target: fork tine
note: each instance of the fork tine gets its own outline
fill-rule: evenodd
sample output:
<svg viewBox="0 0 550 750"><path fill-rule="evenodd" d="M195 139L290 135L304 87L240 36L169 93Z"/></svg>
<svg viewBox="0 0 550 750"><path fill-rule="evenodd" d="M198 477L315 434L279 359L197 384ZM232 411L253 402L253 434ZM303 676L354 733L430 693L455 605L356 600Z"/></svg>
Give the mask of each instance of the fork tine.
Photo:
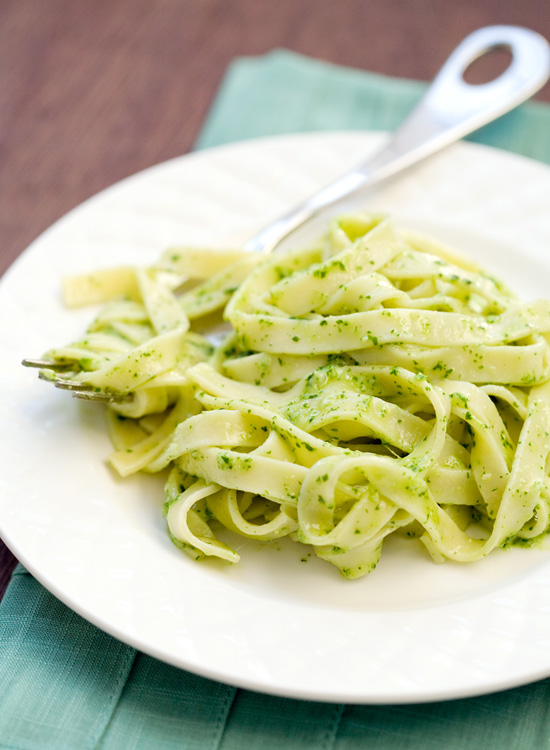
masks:
<svg viewBox="0 0 550 750"><path fill-rule="evenodd" d="M55 372L64 370L71 369L72 365L68 363L60 363L48 360L30 359L22 359L22 365L26 367L42 369L47 369L51 370Z"/></svg>
<svg viewBox="0 0 550 750"><path fill-rule="evenodd" d="M131 396L123 395L118 396L114 394L109 394L99 391L93 386L87 386L77 381L65 380L50 380L46 377L42 377L42 379L52 382L56 388L70 391L74 397L80 398L91 401L106 402L115 402L119 403L130 400Z"/></svg>
<svg viewBox="0 0 550 750"><path fill-rule="evenodd" d="M79 390L92 391L94 387L85 385L80 382L66 379L62 380L53 379L44 374L40 372L39 374L39 378L53 383L55 387L68 390Z"/></svg>
<svg viewBox="0 0 550 750"><path fill-rule="evenodd" d="M51 383L57 388L64 390L70 391L73 396L85 400L106 403L121 403L129 401L132 397L128 394L124 395L109 394L98 390L93 386L86 385L81 382L67 379L57 379L43 372L39 372L37 376L41 379ZM47 368L42 365L32 364L26 366L35 367L40 366L41 369L52 370L48 363ZM26 360L35 363L41 360Z"/></svg>
<svg viewBox="0 0 550 750"><path fill-rule="evenodd" d="M116 397L100 392L90 390L88 391L83 389L77 390L67 389L71 390L72 396L83 400L106 403L121 403L128 400L130 397Z"/></svg>

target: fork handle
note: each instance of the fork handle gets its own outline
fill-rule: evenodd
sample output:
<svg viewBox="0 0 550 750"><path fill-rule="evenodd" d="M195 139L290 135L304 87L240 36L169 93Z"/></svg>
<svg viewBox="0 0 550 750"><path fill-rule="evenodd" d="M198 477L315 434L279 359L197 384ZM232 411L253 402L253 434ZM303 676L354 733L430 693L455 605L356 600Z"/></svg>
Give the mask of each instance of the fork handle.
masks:
<svg viewBox="0 0 550 750"><path fill-rule="evenodd" d="M285 237L324 208L331 205L361 187L375 183L391 176L474 131L511 110L529 98L541 88L550 76L550 45L541 35L528 29L512 26L493 26L480 29L467 36L454 51L443 66L419 103L382 149L371 158L327 186L273 222L245 243L244 249L268 254ZM506 48L513 55L509 66L501 75L488 83L477 85L468 84L462 76L471 63L489 51Z"/></svg>

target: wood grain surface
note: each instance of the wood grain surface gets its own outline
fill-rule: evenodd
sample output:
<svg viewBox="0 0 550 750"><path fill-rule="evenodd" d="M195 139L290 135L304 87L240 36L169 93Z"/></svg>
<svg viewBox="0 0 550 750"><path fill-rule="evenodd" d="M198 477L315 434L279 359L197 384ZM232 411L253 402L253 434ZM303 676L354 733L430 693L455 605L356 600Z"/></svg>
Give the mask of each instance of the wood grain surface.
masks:
<svg viewBox="0 0 550 750"><path fill-rule="evenodd" d="M35 237L75 205L113 182L153 164L190 151L227 66L236 55L257 55L282 46L324 60L390 75L430 80L453 48L471 31L489 24L515 24L530 27L550 39L550 2L543 0L383 0L0 0L0 274L4 271ZM0 597L3 593L16 560L0 541ZM500 64L498 58L473 72L474 82L496 71ZM538 100L550 102L550 85L537 94Z"/></svg>

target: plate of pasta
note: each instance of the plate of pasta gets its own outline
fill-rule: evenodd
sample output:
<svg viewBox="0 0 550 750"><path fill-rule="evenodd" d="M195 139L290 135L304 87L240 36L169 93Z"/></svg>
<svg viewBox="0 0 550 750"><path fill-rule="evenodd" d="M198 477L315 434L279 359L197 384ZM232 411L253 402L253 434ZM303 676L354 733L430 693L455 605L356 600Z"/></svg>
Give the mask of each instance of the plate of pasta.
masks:
<svg viewBox="0 0 550 750"><path fill-rule="evenodd" d="M550 304L546 281L550 268L550 170L541 164L484 147L460 143L393 180L354 196L297 231L269 258L242 252L241 243L279 214L343 172L384 141L381 133L327 133L277 137L230 145L167 162L121 182L78 207L36 240L5 276L0 287L0 314L11 323L2 331L3 451L0 528L7 545L45 586L77 612L112 635L168 663L231 684L289 697L361 703L402 703L462 697L510 687L550 675L548 636L550 619ZM19 364L24 357L45 355L41 381ZM52 385L68 386L104 403L76 400Z"/></svg>

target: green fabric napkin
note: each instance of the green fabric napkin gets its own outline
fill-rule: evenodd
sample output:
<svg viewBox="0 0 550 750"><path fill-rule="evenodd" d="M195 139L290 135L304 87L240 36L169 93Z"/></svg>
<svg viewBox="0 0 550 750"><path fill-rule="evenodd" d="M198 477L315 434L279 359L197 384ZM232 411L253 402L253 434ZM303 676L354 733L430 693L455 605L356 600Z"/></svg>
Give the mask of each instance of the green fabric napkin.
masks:
<svg viewBox="0 0 550 750"><path fill-rule="evenodd" d="M434 750L550 749L550 680L488 696L448 702L405 706L360 706L316 703L273 697L216 683L162 663L123 644L89 624L48 593L22 566L18 566L0 608L0 747L15 750L151 749L226 750L249 748L300 750ZM262 135L312 130L361 129L394 129L422 94L424 84L348 70L279 50L263 57L237 60L229 70L196 146L201 148ZM471 140L507 149L550 163L550 107L532 102L476 134Z"/></svg>

